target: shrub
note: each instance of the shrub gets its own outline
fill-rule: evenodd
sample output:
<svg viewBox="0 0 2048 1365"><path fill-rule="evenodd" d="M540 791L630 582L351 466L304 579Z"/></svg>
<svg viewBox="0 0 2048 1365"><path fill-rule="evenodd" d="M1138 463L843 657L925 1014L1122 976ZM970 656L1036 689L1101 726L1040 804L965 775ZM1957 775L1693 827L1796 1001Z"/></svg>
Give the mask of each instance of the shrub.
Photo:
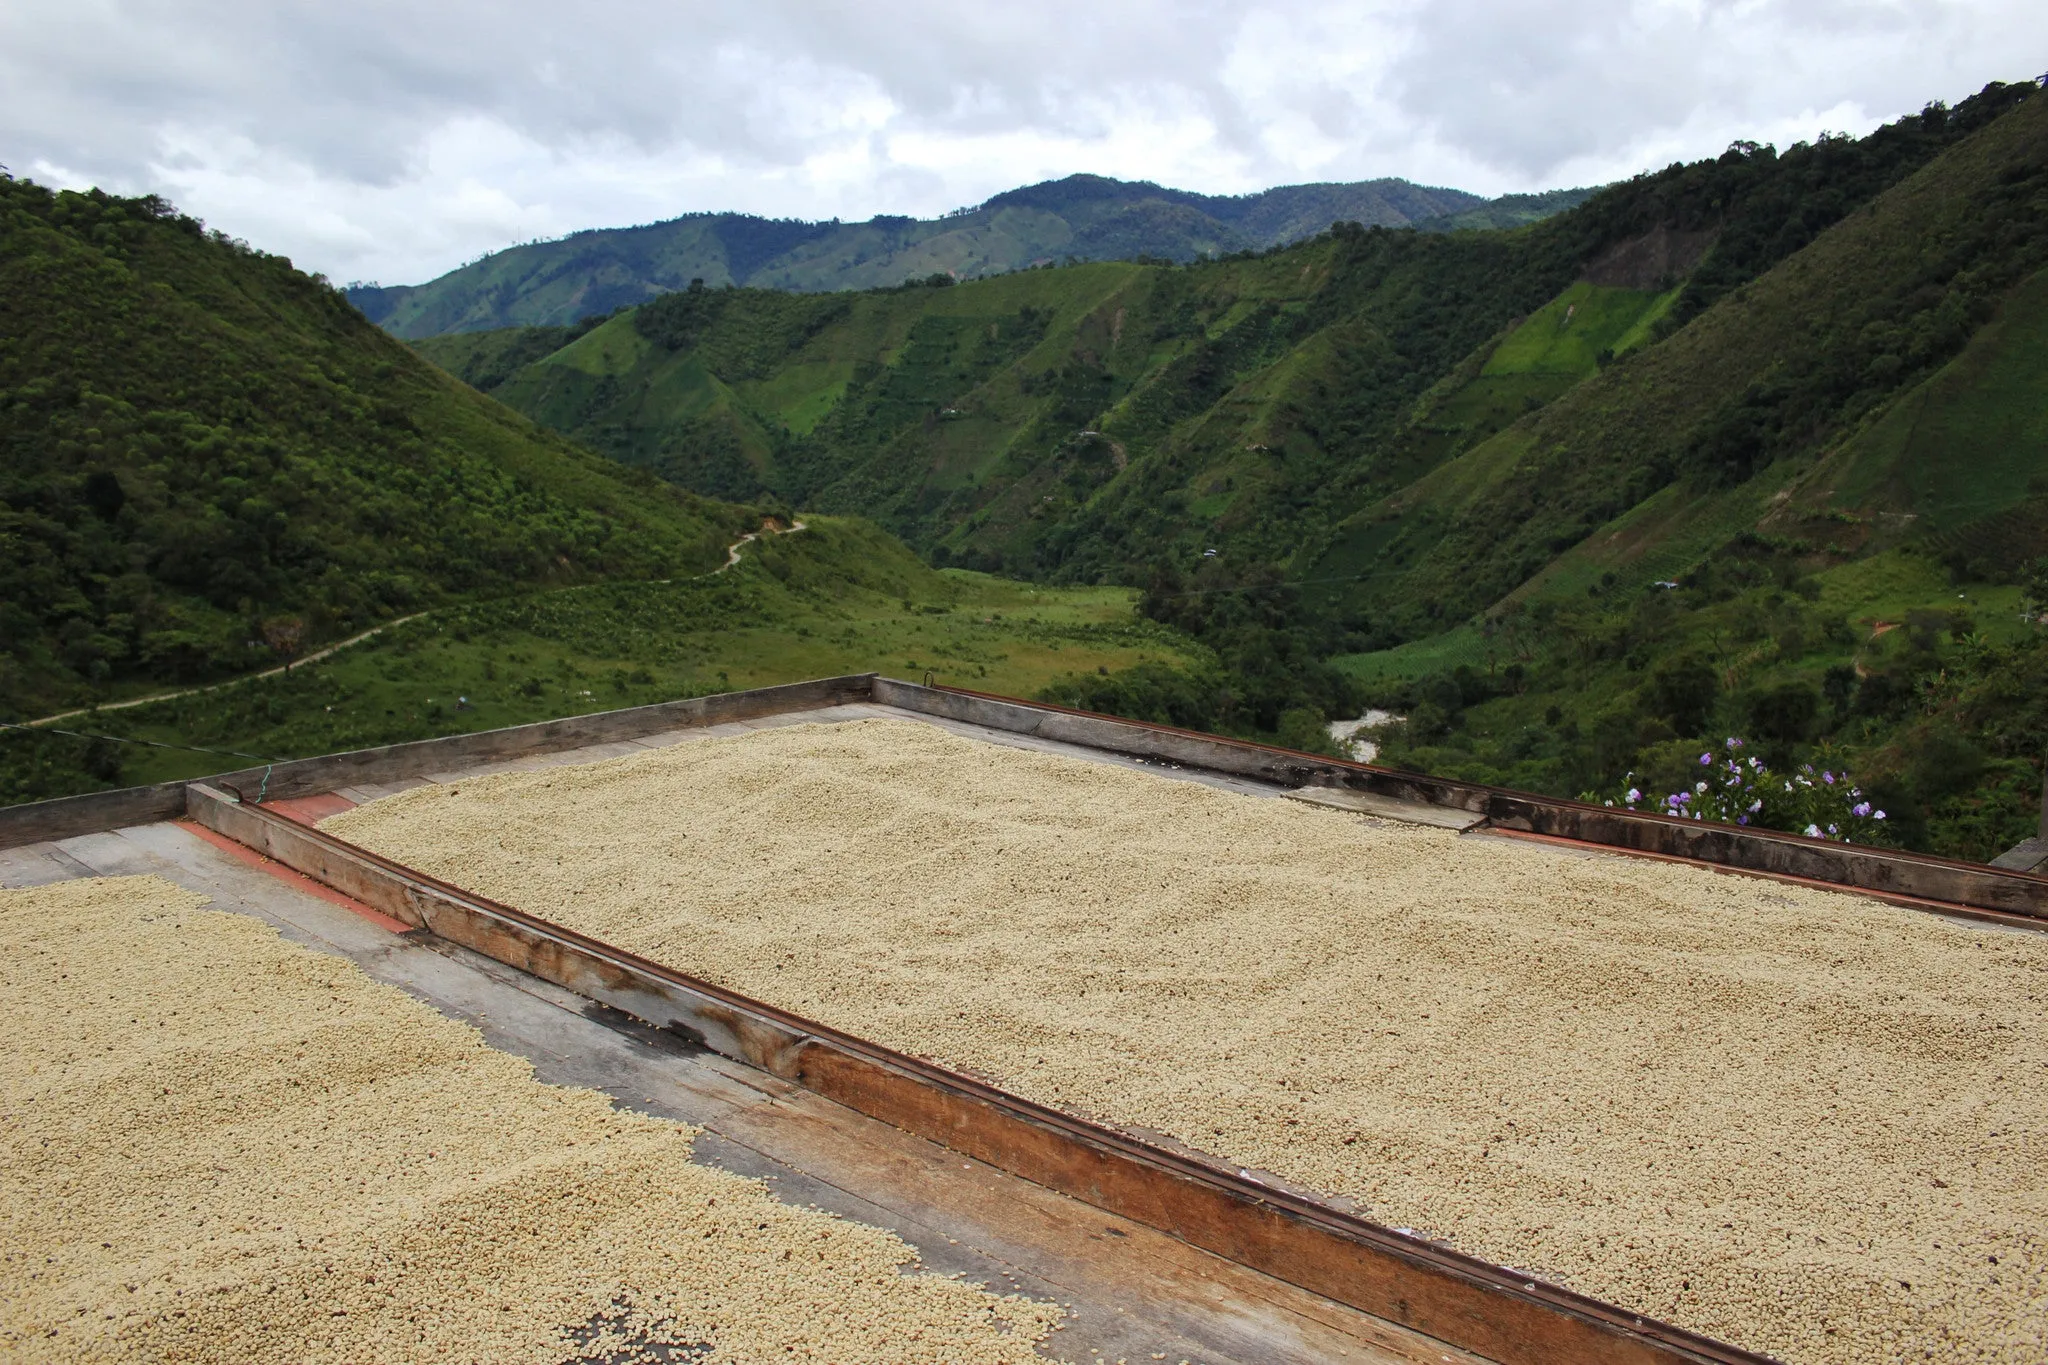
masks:
<svg viewBox="0 0 2048 1365"><path fill-rule="evenodd" d="M1638 785L1633 771L1623 779L1621 795L1603 803L1703 821L1778 829L1836 841L1869 844L1886 843L1886 816L1842 770L1805 764L1785 775L1776 774L1755 755L1744 755L1745 743L1740 737L1728 737L1719 753L1711 750L1699 754L1700 774L1691 787L1654 799Z"/></svg>

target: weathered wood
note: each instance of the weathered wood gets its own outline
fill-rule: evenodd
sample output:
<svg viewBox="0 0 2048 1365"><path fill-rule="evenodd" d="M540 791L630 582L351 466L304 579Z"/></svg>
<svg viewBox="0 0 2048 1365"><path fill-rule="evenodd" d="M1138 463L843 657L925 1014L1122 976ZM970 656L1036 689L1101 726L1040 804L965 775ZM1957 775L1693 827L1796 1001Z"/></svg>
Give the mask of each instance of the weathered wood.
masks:
<svg viewBox="0 0 2048 1365"><path fill-rule="evenodd" d="M182 816L186 807L186 790L194 781L225 787L268 799L298 797L352 785L400 780L488 761L514 758L781 713L869 700L873 675L854 675L676 701L278 763L152 786L88 794L0 808L0 849Z"/></svg>
<svg viewBox="0 0 2048 1365"><path fill-rule="evenodd" d="M694 978L442 882L199 783L189 790L191 818L389 915L660 1027L680 1030L719 1052L930 1140L1324 1296L1510 1365L1571 1361L1589 1365L1761 1365L1765 1358L1534 1280L1045 1107Z"/></svg>
<svg viewBox="0 0 2048 1365"><path fill-rule="evenodd" d="M54 841L98 831L177 818L185 811L185 782L168 783L70 796L0 808L0 849Z"/></svg>
<svg viewBox="0 0 2048 1365"><path fill-rule="evenodd" d="M2048 862L2048 837L2029 837L1991 861L1990 866L2023 872L2031 872Z"/></svg>
<svg viewBox="0 0 2048 1365"><path fill-rule="evenodd" d="M1344 787L1309 785L1287 793L1291 799L1355 813L1461 831L1482 823L1485 817L1477 813L1455 808L1417 803Z"/></svg>
<svg viewBox="0 0 2048 1365"><path fill-rule="evenodd" d="M1775 831L1755 830L1540 796L1288 751L1267 746L964 691L877 678L873 689L876 703L1004 730L1059 739L1108 751L1157 758L1288 786L1350 790L1410 804L1472 812L1496 827L1835 885L1847 889L1986 910L2048 924L2048 877L2004 866L1976 864L1897 850L1850 845Z"/></svg>

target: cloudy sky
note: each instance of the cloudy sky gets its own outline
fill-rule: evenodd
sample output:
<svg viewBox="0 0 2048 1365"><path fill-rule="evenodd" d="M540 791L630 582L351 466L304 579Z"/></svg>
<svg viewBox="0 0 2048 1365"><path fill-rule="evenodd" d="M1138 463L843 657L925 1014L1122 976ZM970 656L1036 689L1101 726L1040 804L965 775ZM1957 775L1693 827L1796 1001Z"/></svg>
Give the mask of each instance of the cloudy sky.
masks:
<svg viewBox="0 0 2048 1365"><path fill-rule="evenodd" d="M1902 112L2048 69L2048 6L2036 0L1280 0L1038 0L1026 5L924 0L407 0L15 0L0 9L0 165L48 184L163 193L210 223L340 280L420 281L514 241L721 208L809 218L938 213L1016 185L1082 170L1224 194L1304 181L1396 176L1490 193L1599 182L1721 149L1738 136L1786 144L1828 130L1861 132Z"/></svg>

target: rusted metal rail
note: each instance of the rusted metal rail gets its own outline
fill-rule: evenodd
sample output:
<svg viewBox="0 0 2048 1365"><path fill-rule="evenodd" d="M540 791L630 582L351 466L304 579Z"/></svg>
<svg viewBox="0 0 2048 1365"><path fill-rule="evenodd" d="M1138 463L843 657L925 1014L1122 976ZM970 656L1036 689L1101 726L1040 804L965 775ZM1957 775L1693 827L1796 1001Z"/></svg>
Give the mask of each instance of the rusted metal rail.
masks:
<svg viewBox="0 0 2048 1365"><path fill-rule="evenodd" d="M700 980L446 883L201 782L187 790L189 818L408 925L456 943L798 1084L839 1103L1022 1177L1337 1301L1510 1365L1768 1365L1768 1359L1412 1237L1219 1166L1157 1147Z"/></svg>

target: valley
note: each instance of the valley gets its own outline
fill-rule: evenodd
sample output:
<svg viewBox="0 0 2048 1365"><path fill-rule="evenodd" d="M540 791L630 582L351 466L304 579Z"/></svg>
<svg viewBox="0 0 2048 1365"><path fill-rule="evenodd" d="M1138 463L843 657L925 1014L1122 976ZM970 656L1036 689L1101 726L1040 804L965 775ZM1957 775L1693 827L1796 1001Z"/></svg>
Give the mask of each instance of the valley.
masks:
<svg viewBox="0 0 2048 1365"><path fill-rule="evenodd" d="M178 367L150 350L68 352L63 402L11 360L14 429L87 472L20 474L7 504L51 588L3 666L17 717L249 673L388 620L420 618L291 677L95 719L169 742L303 752L826 672L878 668L1329 752L1328 723L1376 706L1408 718L1380 733L1379 761L1567 796L1610 799L1626 780L1681 791L1703 745L1742 735L1781 770L1811 761L1853 771L1891 810L1883 838L1981 860L2032 832L2048 718L2033 700L2048 582L2048 439L2034 398L2048 374L2048 106L2023 82L1848 137L1780 150L1740 142L1715 159L1643 174L1524 221L1429 231L1345 221L1263 249L1053 264L828 292L700 282L565 323L479 330L464 321L402 346L275 259L183 227L172 209L13 187L17 231L51 262L104 258L136 301L104 306L140 339L198 323L200 374L271 377L150 392ZM186 762L12 738L14 791L46 794ZM731 576L765 595L734 617L686 582L747 527L796 515L836 531L769 545ZM8 305L67 319L43 275ZM505 280L506 307L547 309L540 284ZM441 672L383 674L431 639ZM812 565L801 593L772 578L776 565Z"/></svg>
<svg viewBox="0 0 2048 1365"><path fill-rule="evenodd" d="M2047 542L2048 446L2029 398L2048 377L2041 218L2048 108L2023 83L1897 121L1868 136L1778 150L1740 143L1718 159L1643 175L1514 231L1423 233L1348 226L1278 251L1187 264L1108 262L828 296L695 288L574 328L452 333L415 342L423 354L545 425L699 492L871 517L933 561L1045 582L1139 585L1143 613L1205 642L1220 662L1216 676L1133 675L1073 682L1062 701L1193 726L1300 738L1370 702L1414 716L1381 750L1386 760L1544 791L1604 798L1628 772L1679 791L1705 737L1747 734L1779 763L1850 763L1893 807L1891 838L1980 859L2031 831L2048 724L1993 701L2035 668L2036 629L2021 620ZM1691 673L1697 703L1670 705L1672 670Z"/></svg>

